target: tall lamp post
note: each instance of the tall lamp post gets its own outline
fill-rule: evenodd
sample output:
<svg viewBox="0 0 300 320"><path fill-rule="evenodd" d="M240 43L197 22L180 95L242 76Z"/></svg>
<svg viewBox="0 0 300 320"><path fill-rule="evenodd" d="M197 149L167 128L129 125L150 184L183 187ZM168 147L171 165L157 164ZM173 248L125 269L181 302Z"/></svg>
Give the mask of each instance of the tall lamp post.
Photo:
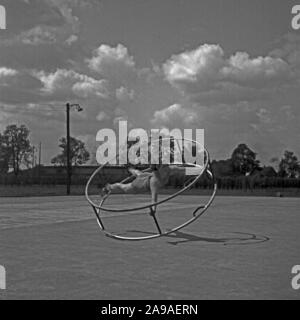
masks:
<svg viewBox="0 0 300 320"><path fill-rule="evenodd" d="M67 103L66 106L66 118L67 138L67 195L70 195L71 187L71 177L72 173L71 169L70 148L70 110L73 108L79 112L83 111L83 110L79 104L73 104Z"/></svg>

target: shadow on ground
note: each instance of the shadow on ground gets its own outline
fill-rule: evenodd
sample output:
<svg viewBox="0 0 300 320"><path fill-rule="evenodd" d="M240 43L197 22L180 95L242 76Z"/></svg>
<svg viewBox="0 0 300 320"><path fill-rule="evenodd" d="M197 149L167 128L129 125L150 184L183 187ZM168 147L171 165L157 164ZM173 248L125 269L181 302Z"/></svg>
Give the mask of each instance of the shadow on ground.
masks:
<svg viewBox="0 0 300 320"><path fill-rule="evenodd" d="M213 237L203 237L179 231L178 231L168 235L169 238L180 239L184 239L177 241L168 241L169 244L175 245L192 242L200 242L215 243L219 243L225 245L251 245L265 242L271 240L268 237L249 233L233 232L233 236L227 237L219 237L221 238Z"/></svg>
<svg viewBox="0 0 300 320"><path fill-rule="evenodd" d="M171 233L172 234L161 236L165 238L178 239L177 241L166 241L171 245L175 245L184 244L192 242L212 243L226 245L252 245L266 242L270 240L270 238L266 236L258 235L251 233L234 232L230 233L230 236L226 237L205 237L192 234L180 231L176 231ZM135 230L128 230L128 232L145 236L146 235L155 235L154 233Z"/></svg>

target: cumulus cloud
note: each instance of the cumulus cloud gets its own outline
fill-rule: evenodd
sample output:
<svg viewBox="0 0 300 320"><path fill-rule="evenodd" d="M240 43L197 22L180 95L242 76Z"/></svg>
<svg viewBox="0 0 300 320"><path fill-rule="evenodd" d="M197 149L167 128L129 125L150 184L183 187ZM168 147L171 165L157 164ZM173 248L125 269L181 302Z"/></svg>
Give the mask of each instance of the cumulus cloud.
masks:
<svg viewBox="0 0 300 320"><path fill-rule="evenodd" d="M72 70L58 69L56 72L47 74L43 72L36 73L37 76L44 85L42 90L47 94L68 96L72 93L82 98L86 98L94 96L103 98L107 97L108 94L106 86L107 82L104 80L97 80L86 75L80 74Z"/></svg>
<svg viewBox="0 0 300 320"><path fill-rule="evenodd" d="M77 41L78 41L79 37L76 35L72 34L65 42L70 46Z"/></svg>
<svg viewBox="0 0 300 320"><path fill-rule="evenodd" d="M118 44L115 48L104 44L94 50L92 58L86 59L89 68L94 72L99 74L103 77L108 78L114 85L118 87L123 86L130 82L132 83L137 76L135 65L135 62L132 56L130 56L127 48L121 44Z"/></svg>
<svg viewBox="0 0 300 320"><path fill-rule="evenodd" d="M178 55L173 55L164 65L164 70L167 80L175 85L183 85L186 83L198 83L200 89L201 87L204 91L207 86L207 82L211 82L217 80L219 72L224 65L224 53L221 47L217 45L206 45L201 46L195 50L182 53Z"/></svg>
<svg viewBox="0 0 300 320"><path fill-rule="evenodd" d="M280 58L264 57L259 57L251 59L248 53L243 52L239 52L229 58L228 65L224 67L221 71L222 76L222 80L227 81L232 81L247 86L254 87L258 87L262 85L268 86L273 85L279 83L283 84L287 80L291 74L291 70L287 62L286 62Z"/></svg>
<svg viewBox="0 0 300 320"><path fill-rule="evenodd" d="M9 77L14 76L18 74L18 71L13 69L4 67L0 67L0 79L5 77Z"/></svg>
<svg viewBox="0 0 300 320"><path fill-rule="evenodd" d="M194 50L181 53L181 54L172 56L164 65L163 69L167 80L174 86L180 89L185 94L189 95L196 100L201 101L201 97L205 102L206 95L220 97L224 99L237 98L242 100L249 99L252 94L256 95L258 89L268 90L287 83L288 80L292 79L292 71L288 63L279 57L271 57L271 56L252 58L246 52L238 52L227 59L223 50L219 45L211 45L205 44Z"/></svg>
<svg viewBox="0 0 300 320"><path fill-rule="evenodd" d="M26 45L35 45L48 44L52 44L56 42L57 41L56 34L55 36L56 29L55 27L43 26L37 26L29 30L25 31L20 34L19 38L22 43Z"/></svg>
<svg viewBox="0 0 300 320"><path fill-rule="evenodd" d="M198 113L192 109L186 108L179 104L174 104L162 110L156 111L152 120L151 121L152 124L159 127L166 127L170 129L175 128L180 128L190 126L197 123L198 119Z"/></svg>
<svg viewBox="0 0 300 320"><path fill-rule="evenodd" d="M4 43L11 45L18 43L22 43L26 45L33 46L58 43L66 44L70 46L71 45L79 40L80 24L80 20L74 13L74 9L88 6L92 4L94 5L98 5L97 1L80 0L23 0L27 5L34 8L38 8L44 12L38 20L37 25L24 31ZM52 21L58 22L54 25Z"/></svg>
<svg viewBox="0 0 300 320"><path fill-rule="evenodd" d="M87 98L93 96L95 96L101 98L105 98L108 96L108 92L105 86L107 81L103 80L96 80L92 78L88 77L85 77L81 82L77 82L73 85L72 89L74 93L78 96L82 98Z"/></svg>
<svg viewBox="0 0 300 320"><path fill-rule="evenodd" d="M123 67L131 68L135 66L134 59L128 53L128 49L121 44L119 44L114 48L104 44L94 51L94 55L92 58L87 60L88 64L91 69L100 73L104 73L106 68L114 67L118 64Z"/></svg>
<svg viewBox="0 0 300 320"><path fill-rule="evenodd" d="M134 99L135 94L134 90L131 90L124 87L121 87L116 90L116 97L119 101L123 102L130 101Z"/></svg>

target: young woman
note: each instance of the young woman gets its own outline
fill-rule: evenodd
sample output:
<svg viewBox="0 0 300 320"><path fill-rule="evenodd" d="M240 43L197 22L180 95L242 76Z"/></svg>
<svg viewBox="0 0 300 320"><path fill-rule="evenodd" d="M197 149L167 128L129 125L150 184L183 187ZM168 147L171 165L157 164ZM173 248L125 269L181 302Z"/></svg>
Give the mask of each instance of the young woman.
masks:
<svg viewBox="0 0 300 320"><path fill-rule="evenodd" d="M152 203L156 203L158 199L158 194L160 189L164 187L168 182L171 176L177 176L185 177L185 168L179 167L175 165L167 165L161 164L159 165L151 165L149 169L147 169L151 172L142 172L138 170L130 168L129 171L135 178L132 182L128 183L121 183L107 184L102 190L101 194L103 196L113 191L128 193L133 193L135 194L145 192L151 192ZM151 207L151 214L156 214L156 206Z"/></svg>

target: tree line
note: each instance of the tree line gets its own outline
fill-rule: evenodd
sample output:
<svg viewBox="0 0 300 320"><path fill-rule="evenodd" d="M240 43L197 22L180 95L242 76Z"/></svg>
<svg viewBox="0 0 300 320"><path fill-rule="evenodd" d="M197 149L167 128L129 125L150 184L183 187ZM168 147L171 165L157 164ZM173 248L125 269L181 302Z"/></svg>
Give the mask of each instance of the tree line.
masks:
<svg viewBox="0 0 300 320"><path fill-rule="evenodd" d="M30 132L28 128L24 125L8 125L5 130L0 135L0 174L6 174L12 171L17 178L23 169L27 169L33 167L34 159L34 148L29 138ZM252 176L265 170L257 158L257 154L245 144L239 144L233 151L230 159L219 161L212 161L216 168L216 171L220 171L217 178L225 177L232 178ZM282 159L274 158L270 161L278 164L278 171L271 167L277 177L291 179L300 179L300 163L295 154L291 151L285 151ZM88 152L84 143L78 139L71 137L70 142L70 159L72 166L78 166L86 164L90 159L90 153ZM59 145L61 152L50 161L55 166L66 166L67 162L67 145L66 138L62 137L59 141Z"/></svg>
<svg viewBox="0 0 300 320"><path fill-rule="evenodd" d="M263 176L272 177L276 176L282 178L290 178L288 179L300 178L300 163L296 155L291 151L285 151L283 156L281 159L275 158L271 159L270 163L277 163L278 169L276 170L271 166L268 167L262 166L260 162L257 158L257 154L252 150L245 144L239 144L234 150L230 158L225 160L227 167L227 171L231 173L227 176L249 176L257 175L261 173ZM222 160L218 162L214 161L216 163L221 163ZM224 173L223 176L226 176Z"/></svg>
<svg viewBox="0 0 300 320"><path fill-rule="evenodd" d="M16 178L17 178L22 170L32 168L34 165L34 147L29 138L30 132L28 128L24 125L17 126L16 124L7 126L3 133L0 132L0 174L6 174L11 171L13 172ZM77 166L82 165L88 162L90 158L90 155L83 142L75 138L71 137L70 140L70 161L72 166ZM51 161L52 164L56 166L66 166L67 162L67 145L66 138L62 137L59 141L59 146L62 150L61 153L54 157Z"/></svg>

